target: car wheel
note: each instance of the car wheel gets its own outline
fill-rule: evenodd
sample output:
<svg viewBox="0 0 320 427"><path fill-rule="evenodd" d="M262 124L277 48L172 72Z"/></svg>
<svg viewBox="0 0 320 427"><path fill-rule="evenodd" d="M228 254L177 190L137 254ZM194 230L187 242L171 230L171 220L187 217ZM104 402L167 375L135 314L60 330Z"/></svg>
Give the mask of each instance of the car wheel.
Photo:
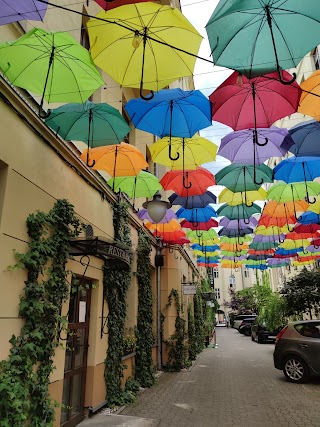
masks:
<svg viewBox="0 0 320 427"><path fill-rule="evenodd" d="M296 383L303 382L309 377L308 368L306 364L303 360L298 357L293 355L294 356L291 356L287 357L284 363L283 370L284 374L289 381Z"/></svg>
<svg viewBox="0 0 320 427"><path fill-rule="evenodd" d="M251 340L254 341L256 340L254 338L252 334L251 336Z"/></svg>

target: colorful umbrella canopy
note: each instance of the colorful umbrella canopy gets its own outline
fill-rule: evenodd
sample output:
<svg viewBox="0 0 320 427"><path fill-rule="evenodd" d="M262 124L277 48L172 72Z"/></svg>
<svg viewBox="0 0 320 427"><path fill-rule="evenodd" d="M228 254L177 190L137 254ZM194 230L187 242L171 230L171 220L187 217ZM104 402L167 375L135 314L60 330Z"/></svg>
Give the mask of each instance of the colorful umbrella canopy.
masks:
<svg viewBox="0 0 320 427"><path fill-rule="evenodd" d="M268 227L272 226L281 227L288 224L295 224L297 221L295 217L293 216L288 217L284 216L279 218L280 217L275 217L268 215L263 214L260 218L258 222L259 226L263 226ZM268 202L268 204L273 203L275 202Z"/></svg>
<svg viewBox="0 0 320 427"><path fill-rule="evenodd" d="M90 149L89 160L90 165L93 164L93 169L98 170L105 170L110 175L114 177L125 176L136 176L143 169L149 166L142 154L136 147L125 143L115 145L98 147ZM81 156L82 160L86 161L87 157L87 150L84 150Z"/></svg>
<svg viewBox="0 0 320 427"><path fill-rule="evenodd" d="M312 181L316 178L320 176L320 157L302 156L304 157L291 157L287 159L281 161L274 169L274 179L283 181L287 183L292 183L306 181Z"/></svg>
<svg viewBox="0 0 320 427"><path fill-rule="evenodd" d="M60 136L66 140L70 140L83 141L88 143L88 147L94 147L120 143L126 135L130 132L130 128L118 110L105 103L97 104L87 101L82 104L73 103L64 105L56 109L50 110L50 114L45 121L48 126L57 132Z"/></svg>
<svg viewBox="0 0 320 427"><path fill-rule="evenodd" d="M180 208L176 213L177 217L179 218L183 218L193 223L193 224L197 224L201 222L205 222L210 220L212 217L216 217L217 215L216 211L210 206L208 206L204 208L200 208L190 209Z"/></svg>
<svg viewBox="0 0 320 427"><path fill-rule="evenodd" d="M318 143L320 136L320 123L315 120L311 120L295 126L290 129L289 132L294 142L294 144L289 151L298 157L303 156L320 156L320 147Z"/></svg>
<svg viewBox="0 0 320 427"><path fill-rule="evenodd" d="M317 0L312 0L306 3L302 0L271 1L267 0L253 1L234 0L220 2L214 11L206 26L213 59L215 64L237 70L250 77L264 74L276 70L281 74L281 70L296 67L302 58L306 54L318 44L320 13Z"/></svg>
<svg viewBox="0 0 320 427"><path fill-rule="evenodd" d="M247 243L242 244L234 243L223 243L221 244L220 245L220 249L226 251L234 251L236 252L248 249L249 247Z"/></svg>
<svg viewBox="0 0 320 427"><path fill-rule="evenodd" d="M315 203L311 204L308 209L310 211L315 213L320 214L320 201L318 198Z"/></svg>
<svg viewBox="0 0 320 427"><path fill-rule="evenodd" d="M174 219L173 218L170 222L166 223L155 223L149 222L145 223L146 228L153 232L162 233L169 232L182 231L180 225L178 221Z"/></svg>
<svg viewBox="0 0 320 427"><path fill-rule="evenodd" d="M101 6L104 10L109 10L128 4L138 3L146 1L149 1L147 0L95 0L95 2Z"/></svg>
<svg viewBox="0 0 320 427"><path fill-rule="evenodd" d="M40 2L36 0L0 0L0 25L3 25L22 20L29 20L42 21L46 12L47 7L46 0L44 2Z"/></svg>
<svg viewBox="0 0 320 427"><path fill-rule="evenodd" d="M254 129L246 129L230 133L222 138L220 147L217 154L229 160L235 164L262 164L271 157L282 157L290 148L294 144L288 132L288 130L275 127L270 128L258 128L257 130L258 144L255 143L255 138ZM267 144L264 143L268 140Z"/></svg>
<svg viewBox="0 0 320 427"><path fill-rule="evenodd" d="M0 67L5 75L14 85L41 95L40 110L45 99L49 102L71 102L82 103L93 94L104 83L98 71L93 63L89 52L77 42L66 32L47 32L41 29L34 28L16 41L0 45Z"/></svg>
<svg viewBox="0 0 320 427"><path fill-rule="evenodd" d="M161 221L159 221L159 225L161 223L165 223L169 222L173 219L177 219L177 217L175 213L172 209L168 209L165 215ZM152 223L154 222L149 215L147 209L142 209L137 212L137 216L141 219L144 220L146 220Z"/></svg>
<svg viewBox="0 0 320 427"><path fill-rule="evenodd" d="M309 204L303 200L294 200L296 201L291 201L284 203L279 203L276 201L269 201L265 206L263 212L264 215L268 215L274 218L286 218L288 223L289 218L298 216L296 214L304 212L309 209ZM295 218L296 220L299 218Z"/></svg>
<svg viewBox="0 0 320 427"><path fill-rule="evenodd" d="M302 93L298 109L298 112L313 117L317 120L320 120L320 104L319 100L320 92L320 71L317 70L301 84Z"/></svg>
<svg viewBox="0 0 320 427"><path fill-rule="evenodd" d="M192 230L208 230L211 228L216 227L218 226L218 222L215 220L211 218L206 222L198 222L195 224L186 220L182 220L180 224L182 228L188 228Z"/></svg>
<svg viewBox="0 0 320 427"><path fill-rule="evenodd" d="M185 91L177 88L175 89L164 89L155 94L152 100L145 100L140 98L132 99L125 105L125 109L129 115L135 127L158 136L162 138L167 135L191 138L198 131L211 125L211 106L209 100L199 90Z"/></svg>
<svg viewBox="0 0 320 427"><path fill-rule="evenodd" d="M162 190L162 186L159 182L158 178L153 175L149 172L144 171L140 171L137 176L118 176L114 178L110 178L107 183L116 192L120 191L126 193L129 197L134 199L141 197L152 197L157 191Z"/></svg>
<svg viewBox="0 0 320 427"><path fill-rule="evenodd" d="M168 235L164 236L162 234L161 239L163 244L174 245L182 245L190 243L190 242L187 238L182 236L178 236L176 239L175 236Z"/></svg>
<svg viewBox="0 0 320 427"><path fill-rule="evenodd" d="M102 10L96 17L98 19L91 19L87 23L91 45L90 51L94 62L120 85L124 87L140 88L140 96L143 88L157 91L181 77L192 75L198 51L203 38L178 9L149 2L135 4L130 4L106 12ZM183 52L183 50L188 51L191 55ZM182 50L177 50L171 47L172 46ZM104 20L103 26L100 19Z"/></svg>
<svg viewBox="0 0 320 427"><path fill-rule="evenodd" d="M200 208L206 207L209 203L215 204L216 202L216 196L212 193L210 191L206 191L205 193L193 196L187 197L182 197L175 193L174 193L168 198L171 204L174 205L179 205L187 209Z"/></svg>
<svg viewBox="0 0 320 427"><path fill-rule="evenodd" d="M199 136L196 136L192 138L176 138L165 137L152 144L149 148L151 156L154 162L170 167L173 170L197 169L197 167L204 163L212 161L216 159L217 146L209 140Z"/></svg>
<svg viewBox="0 0 320 427"><path fill-rule="evenodd" d="M199 262L197 263L199 267L211 267L213 268L218 266L218 263L205 263Z"/></svg>
<svg viewBox="0 0 320 427"><path fill-rule="evenodd" d="M237 206L235 205L245 204L250 207L254 201L259 200L266 200L267 192L261 188L257 190L248 191L244 192L233 192L227 188L223 189L219 196L219 203L226 203L231 206Z"/></svg>
<svg viewBox="0 0 320 427"><path fill-rule="evenodd" d="M261 270L265 270L267 269L267 265L260 262L257 263L259 264L245 264L245 267L249 269L257 269L263 271Z"/></svg>
<svg viewBox="0 0 320 427"><path fill-rule="evenodd" d="M269 235L255 234L254 238L252 242L255 243L259 242L264 243L273 243L274 245L274 242L283 242L285 238L285 234L273 234ZM251 244L250 247L251 249Z"/></svg>
<svg viewBox="0 0 320 427"><path fill-rule="evenodd" d="M310 211L306 211L299 217L299 221L297 221L301 224L307 224L320 223L320 215L314 212Z"/></svg>
<svg viewBox="0 0 320 427"><path fill-rule="evenodd" d="M282 256L287 257L295 256L299 250L302 250L302 248L289 249L287 250L283 248L277 248L275 252L275 257L278 257Z"/></svg>
<svg viewBox="0 0 320 427"><path fill-rule="evenodd" d="M294 228L294 232L299 233L317 233L319 230L320 232L320 225L318 224L310 224L306 225L300 224L296 224L296 225ZM320 238L320 235L319 236Z"/></svg>
<svg viewBox="0 0 320 427"><path fill-rule="evenodd" d="M280 247L288 250L293 249L297 249L302 247L306 247L310 244L309 240L305 239L298 239L293 240L287 239L282 243L281 242Z"/></svg>
<svg viewBox="0 0 320 427"><path fill-rule="evenodd" d="M288 184L280 182L274 185L268 190L267 194L267 198L281 203L298 200L307 199L310 204L309 196L316 196L320 194L320 184L317 182L313 182L307 181L304 183L298 183Z"/></svg>
<svg viewBox="0 0 320 427"><path fill-rule="evenodd" d="M197 170L187 170L183 172L181 171L176 171L176 170L167 172L163 177L160 182L165 190L172 190L176 192L179 196L186 197L202 194L206 191L209 186L215 185L215 180L213 175L207 169L199 167Z"/></svg>
<svg viewBox="0 0 320 427"><path fill-rule="evenodd" d="M262 250L249 249L248 252L248 254L263 255L267 254L272 256L273 255L275 251L274 249Z"/></svg>
<svg viewBox="0 0 320 427"><path fill-rule="evenodd" d="M250 220L249 219L253 214L258 213L262 210L261 209L258 205L254 204L253 205L249 207L244 204L242 204L234 206L230 206L227 204L223 204L217 211L217 215L220 216L224 216L231 220L239 219L243 219L245 223L245 224L249 224Z"/></svg>
<svg viewBox="0 0 320 427"><path fill-rule="evenodd" d="M250 249L254 249L258 251L266 251L274 248L278 246L278 243L276 242L271 241L269 242L254 241L249 245Z"/></svg>
<svg viewBox="0 0 320 427"><path fill-rule="evenodd" d="M244 235L253 233L253 229L248 227L244 228L234 229L229 229L223 228L218 232L219 236L236 237L242 238Z"/></svg>
<svg viewBox="0 0 320 427"><path fill-rule="evenodd" d="M201 252L208 251L206 252L214 251L219 249L219 246L217 245L208 246L204 246L199 244L192 244L191 247L193 249L203 251Z"/></svg>
<svg viewBox="0 0 320 427"><path fill-rule="evenodd" d="M172 242L174 241L178 241L182 239L186 239L188 243L189 242L190 242L186 237L185 233L181 230L178 229L174 231L166 231L154 230L153 233L155 235L164 241L168 242L167 243L171 242L171 244L173 244Z"/></svg>
<svg viewBox="0 0 320 427"><path fill-rule="evenodd" d="M267 166L263 164L257 167L245 165L234 165L232 164L222 169L215 175L216 183L223 186L227 187L230 191L236 192L256 190L260 188L262 181L263 182L273 182L273 170ZM261 182L260 184L255 182L258 178Z"/></svg>
<svg viewBox="0 0 320 427"><path fill-rule="evenodd" d="M248 219L250 220L249 224L246 223L241 219L230 220L229 218L225 217L221 218L219 222L219 225L224 227L228 229L237 229L240 227L242 228L247 227L254 228L257 226L258 222L256 218L252 216Z"/></svg>
<svg viewBox="0 0 320 427"><path fill-rule="evenodd" d="M195 250L192 252L196 255L203 256L203 257L207 256L208 257L219 256L220 252L216 251L212 252L205 252L197 250Z"/></svg>
<svg viewBox="0 0 320 427"><path fill-rule="evenodd" d="M225 243L239 243L239 239L242 243L241 244L244 242L249 242L251 241L251 237L247 235L241 236L241 239L240 239L237 237L222 236L221 235L220 242Z"/></svg>
<svg viewBox="0 0 320 427"><path fill-rule="evenodd" d="M249 80L245 76L241 76L238 72L234 72L208 97L212 103L212 119L225 124L235 130L239 130L251 128L268 128L277 120L293 113L296 112L298 107L301 91L297 83L293 83L289 86L285 86L279 82L277 73L269 74ZM291 76L288 72L282 72L286 80L290 80Z"/></svg>
<svg viewBox="0 0 320 427"><path fill-rule="evenodd" d="M216 232L214 229L210 229L207 231L199 231L198 233L198 230L190 230L186 232L186 235L189 240L196 239L200 237L206 240L212 239L213 240L217 238L218 237Z"/></svg>

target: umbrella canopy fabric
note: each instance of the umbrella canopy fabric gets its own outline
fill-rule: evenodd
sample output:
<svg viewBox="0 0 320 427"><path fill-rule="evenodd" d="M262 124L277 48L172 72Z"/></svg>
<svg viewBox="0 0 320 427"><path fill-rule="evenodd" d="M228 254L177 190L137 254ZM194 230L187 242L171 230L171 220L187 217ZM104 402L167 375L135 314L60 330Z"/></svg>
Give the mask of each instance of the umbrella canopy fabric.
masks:
<svg viewBox="0 0 320 427"><path fill-rule="evenodd" d="M262 188L255 190L243 192L233 192L227 188L223 189L219 196L219 203L226 203L231 206L237 206L235 205L245 204L250 207L253 202L257 200L266 200L267 192Z"/></svg>
<svg viewBox="0 0 320 427"><path fill-rule="evenodd" d="M260 225L255 229L255 235L259 235L260 234L266 236L277 235L287 233L291 231L291 228L289 228L288 224L283 225L285 226L279 227L275 226L271 226L267 227Z"/></svg>
<svg viewBox="0 0 320 427"><path fill-rule="evenodd" d="M304 183L297 183L289 184L278 182L280 183L275 184L268 190L267 195L267 199L275 200L280 203L304 199L307 196L318 196L320 193L320 184L317 182L307 181Z"/></svg>
<svg viewBox="0 0 320 427"><path fill-rule="evenodd" d="M180 229L178 229L174 231L166 231L154 230L153 233L155 235L161 239L169 243L171 241L171 244L173 244L172 242L174 241L178 241L182 239L186 239L189 243L189 241L186 237L185 233Z"/></svg>
<svg viewBox="0 0 320 427"><path fill-rule="evenodd" d="M176 213L177 217L179 218L183 218L193 223L197 223L209 221L212 217L216 217L217 216L216 211L210 206L203 208L188 209L180 208Z"/></svg>
<svg viewBox="0 0 320 427"><path fill-rule="evenodd" d="M320 215L314 212L310 211L307 211L303 213L302 214L299 218L298 222L301 224L313 224L315 223L320 224Z"/></svg>
<svg viewBox="0 0 320 427"><path fill-rule="evenodd" d="M227 204L223 204L217 211L217 215L220 216L224 216L231 220L240 219L244 219L246 223L248 220L253 214L258 213L262 210L261 209L258 205L254 204L253 205L249 207L244 204L237 205L235 206L230 206Z"/></svg>
<svg viewBox="0 0 320 427"><path fill-rule="evenodd" d="M206 191L205 193L193 196L187 197L182 197L175 193L174 193L168 198L171 204L174 205L179 205L187 209L200 208L206 207L209 203L215 204L216 202L216 196L212 193L210 191Z"/></svg>
<svg viewBox="0 0 320 427"><path fill-rule="evenodd" d="M310 211L315 213L320 214L320 200L318 197L316 201L316 202L312 204L311 203L308 209Z"/></svg>
<svg viewBox="0 0 320 427"><path fill-rule="evenodd" d="M253 233L253 229L248 227L244 227L246 228L233 229L229 229L223 228L218 231L219 236L236 237L243 237L244 235L251 234Z"/></svg>
<svg viewBox="0 0 320 427"><path fill-rule="evenodd" d="M151 100L145 100L140 98L132 99L125 105L125 109L129 115L135 127L158 136L162 138L167 135L191 138L198 131L211 125L211 105L208 99L199 90L184 91L179 88L173 89L164 89L155 94Z"/></svg>
<svg viewBox="0 0 320 427"><path fill-rule="evenodd" d="M149 222L145 223L145 225L150 231L155 232L165 233L166 232L173 232L181 230L181 227L178 221L174 219L173 218L170 222L166 223L155 223Z"/></svg>
<svg viewBox="0 0 320 427"><path fill-rule="evenodd" d="M230 251L234 251L239 252L237 251L247 250L249 247L247 243L242 244L234 243L224 243L220 244L220 250Z"/></svg>
<svg viewBox="0 0 320 427"><path fill-rule="evenodd" d="M161 239L163 244L174 245L182 245L190 243L190 241L185 237L180 237L176 238L173 236L167 235L169 236L162 236Z"/></svg>
<svg viewBox="0 0 320 427"><path fill-rule="evenodd" d="M258 222L259 226L263 226L268 227L272 226L281 227L288 224L295 224L297 221L295 217L293 216L289 216L288 218L285 216L278 218L280 217L271 217L273 216L263 214L260 218Z"/></svg>
<svg viewBox="0 0 320 427"><path fill-rule="evenodd" d="M177 217L175 213L172 209L168 209L165 215L161 221L159 221L159 225L161 223L165 223L169 222L173 219L177 219ZM144 220L146 220L152 223L154 222L149 215L147 209L142 209L137 212L137 216L141 219Z"/></svg>
<svg viewBox="0 0 320 427"><path fill-rule="evenodd" d="M218 222L212 218L205 222L201 222L193 223L186 220L182 220L180 224L182 228L188 228L192 230L208 230L211 228L216 227L218 226Z"/></svg>
<svg viewBox="0 0 320 427"><path fill-rule="evenodd" d="M20 87L40 95L49 102L71 102L82 103L92 95L104 82L92 61L90 53L66 32L47 32L41 29L34 28L14 42L0 44L0 68L13 85ZM40 103L42 108L43 98Z"/></svg>
<svg viewBox="0 0 320 427"><path fill-rule="evenodd" d="M209 252L211 251L215 251L219 249L219 245L205 246L197 244L192 244L191 247L192 249L199 250L203 252L205 251Z"/></svg>
<svg viewBox="0 0 320 427"><path fill-rule="evenodd" d="M312 181L316 178L320 176L320 157L302 156L304 157L291 157L287 159L281 161L274 169L274 179L283 181L287 183L292 183L304 181Z"/></svg>
<svg viewBox="0 0 320 427"><path fill-rule="evenodd" d="M217 234L215 230L214 229L210 229L207 231L200 231L198 235L196 230L190 230L186 232L186 236L191 240L191 239L195 239L201 237L205 240L211 239L215 239L217 238Z"/></svg>
<svg viewBox="0 0 320 427"><path fill-rule="evenodd" d="M135 176L118 176L114 178L110 178L107 182L110 187L116 192L120 191L125 193L131 198L147 197L151 197L158 191L163 189L157 177L150 173L145 171L141 171Z"/></svg>
<svg viewBox="0 0 320 427"><path fill-rule="evenodd" d="M240 76L238 72L234 72L208 97L212 103L212 119L225 124L235 130L239 130L251 128L268 128L277 120L293 113L297 111L301 92L298 84L294 82L291 86L284 85L279 82L277 73L274 73L259 77L250 80L243 76ZM287 80L291 80L291 75L284 71L284 75Z"/></svg>
<svg viewBox="0 0 320 427"><path fill-rule="evenodd" d="M173 170L197 169L197 167L204 163L212 161L216 159L217 146L209 140L199 136L196 136L192 138L175 138L165 137L152 144L149 148L152 159L155 162L169 167Z"/></svg>
<svg viewBox="0 0 320 427"><path fill-rule="evenodd" d="M302 224L296 224L296 225L294 228L294 232L299 233L316 233L320 231L320 225L318 224L310 224L306 225Z"/></svg>
<svg viewBox="0 0 320 427"><path fill-rule="evenodd" d="M95 0L95 2L101 6L104 10L109 10L128 4L138 3L146 1L149 1L147 0L103 0Z"/></svg>
<svg viewBox="0 0 320 427"><path fill-rule="evenodd" d="M320 137L320 123L315 120L311 120L295 126L290 129L289 132L294 143L294 145L288 150L297 157L306 156L320 156L320 146L318 142Z"/></svg>
<svg viewBox="0 0 320 427"><path fill-rule="evenodd" d="M29 20L42 21L46 12L47 8L46 0L44 2L40 2L36 0L0 0L0 25L3 25L22 20Z"/></svg>
<svg viewBox="0 0 320 427"><path fill-rule="evenodd" d="M221 0L214 11L206 26L213 59L216 65L235 69L250 77L265 74L275 70L295 68L302 58L306 54L319 43L320 19L320 13L317 0L311 0L307 2L300 0L270 1L271 0L251 1L235 0L231 1Z"/></svg>
<svg viewBox="0 0 320 427"><path fill-rule="evenodd" d="M254 166L233 164L222 169L215 175L216 183L222 185L226 187L233 192L237 192L246 191L256 190L260 188L261 184L256 184L254 178L256 172L256 179L261 180L265 182L273 182L273 170L267 166L263 164L254 168Z"/></svg>
<svg viewBox="0 0 320 427"><path fill-rule="evenodd" d="M291 201L284 203L279 203L273 200L268 202L265 206L263 211L264 215L268 215L274 218L284 218L288 219L293 216L299 213L305 212L309 208L309 204L303 200L299 200Z"/></svg>
<svg viewBox="0 0 320 427"><path fill-rule="evenodd" d="M103 170L113 177L126 176L136 176L143 169L147 168L149 166L142 154L136 147L122 142L121 144L92 148L89 153L89 162L93 165L92 169L99 170ZM87 160L88 150L84 150L80 158L85 161Z"/></svg>
<svg viewBox="0 0 320 427"><path fill-rule="evenodd" d="M283 157L294 143L287 129L283 129L275 127L269 128L257 128L258 144L254 143L254 129L247 129L229 133L229 134L222 138L220 147L217 154L229 160L235 164L253 164L254 162L258 165L262 164L271 157ZM268 140L267 144L264 143ZM255 155L253 152L255 149Z"/></svg>
<svg viewBox="0 0 320 427"><path fill-rule="evenodd" d="M247 227L254 228L257 226L258 222L256 218L252 216L248 219L250 220L249 224L245 223L242 219L230 220L229 218L225 217L221 218L219 222L219 225L224 227L228 229L237 229L240 227L242 228Z"/></svg>
<svg viewBox="0 0 320 427"><path fill-rule="evenodd" d="M99 12L95 19L90 19L87 25L88 29L91 47L90 51L94 62L123 87L144 88L157 91L181 77L192 75L197 55L202 39L198 32L182 14L179 10L170 6L160 5L150 2L125 5L107 12L103 11ZM194 55L189 55L167 45L187 51ZM100 19L104 20L103 26Z"/></svg>
<svg viewBox="0 0 320 427"><path fill-rule="evenodd" d="M320 119L320 104L319 100L320 92L320 71L317 70L301 84L302 93L298 109L298 112L313 117L319 121Z"/></svg>
<svg viewBox="0 0 320 427"><path fill-rule="evenodd" d="M60 136L66 140L86 141L90 147L94 147L112 144L119 144L130 131L130 128L117 109L105 103L96 104L88 101L82 104L73 103L64 105L56 109L50 110L50 114L45 121L48 126L57 132Z"/></svg>
<svg viewBox="0 0 320 427"><path fill-rule="evenodd" d="M262 250L266 251L277 247L279 244L276 242L270 241L272 242L264 242L254 241L249 245L250 249L255 249L260 251Z"/></svg>
<svg viewBox="0 0 320 427"><path fill-rule="evenodd" d="M280 241L284 241L285 237L285 235L283 234L268 235L256 234L252 242L255 243L259 242L262 243L270 243L274 244L276 242Z"/></svg>
<svg viewBox="0 0 320 427"><path fill-rule="evenodd" d="M166 173L163 177L160 182L165 190L172 190L176 192L179 196L186 197L198 195L202 194L206 191L209 186L215 185L215 180L213 175L207 169L199 167L197 170L176 171L170 171Z"/></svg>
<svg viewBox="0 0 320 427"><path fill-rule="evenodd" d="M237 235L237 237L221 236L220 241L223 243L239 243L239 241L242 242L241 244L245 242L250 242L251 240L251 236L246 235L242 236L241 236L240 240Z"/></svg>
<svg viewBox="0 0 320 427"><path fill-rule="evenodd" d="M309 240L305 239L299 239L293 240L287 239L282 243L281 242L280 247L288 250L291 249L297 249L302 247L306 247L310 244Z"/></svg>

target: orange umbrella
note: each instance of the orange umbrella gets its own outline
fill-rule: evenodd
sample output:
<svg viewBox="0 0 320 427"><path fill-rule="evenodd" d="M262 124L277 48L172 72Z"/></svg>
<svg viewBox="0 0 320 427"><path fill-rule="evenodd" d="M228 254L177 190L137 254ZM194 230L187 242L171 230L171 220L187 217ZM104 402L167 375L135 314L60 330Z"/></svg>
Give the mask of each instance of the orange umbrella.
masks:
<svg viewBox="0 0 320 427"><path fill-rule="evenodd" d="M154 223L148 222L144 225L151 231L154 232L154 231L162 233L167 232L173 232L181 229L180 223L177 220L173 219L170 222L166 223Z"/></svg>
<svg viewBox="0 0 320 427"><path fill-rule="evenodd" d="M95 170L103 170L113 177L118 176L136 176L143 169L149 166L141 152L135 147L125 143L98 147L90 149L89 154L88 165ZM87 159L87 149L81 154L81 159L86 162Z"/></svg>
<svg viewBox="0 0 320 427"><path fill-rule="evenodd" d="M288 217L287 219L284 215L284 217L272 217L268 215L263 214L260 218L258 222L258 226L262 225L263 226L268 227L272 226L281 227L287 224L295 224L297 221L295 217L293 216Z"/></svg>
<svg viewBox="0 0 320 427"><path fill-rule="evenodd" d="M317 70L307 79L303 82L300 86L303 91L300 100L298 110L300 113L314 117L316 120L320 121L320 70ZM319 95L314 97L314 94Z"/></svg>
<svg viewBox="0 0 320 427"><path fill-rule="evenodd" d="M245 249L249 249L249 248L248 244L245 243L241 245L239 244L222 243L220 246L221 251L222 250L231 251L240 251Z"/></svg>
<svg viewBox="0 0 320 427"><path fill-rule="evenodd" d="M156 236L165 241L169 243L171 241L178 241L182 239L186 239L187 240L186 234L181 230L175 230L177 231L168 232L164 232L156 231L152 234L156 234Z"/></svg>
<svg viewBox="0 0 320 427"><path fill-rule="evenodd" d="M195 170L173 170L166 173L163 177L160 182L165 190L173 190L180 196L186 197L196 195L202 194L206 191L209 186L215 185L215 179L212 173L208 170L202 167L199 167Z"/></svg>
<svg viewBox="0 0 320 427"><path fill-rule="evenodd" d="M267 215L271 216L275 218L284 218L288 219L293 216L295 217L298 212L304 212L308 209L309 205L308 203L302 200L295 201L291 201L284 203L279 203L275 201L269 201L265 206L263 211L263 215Z"/></svg>

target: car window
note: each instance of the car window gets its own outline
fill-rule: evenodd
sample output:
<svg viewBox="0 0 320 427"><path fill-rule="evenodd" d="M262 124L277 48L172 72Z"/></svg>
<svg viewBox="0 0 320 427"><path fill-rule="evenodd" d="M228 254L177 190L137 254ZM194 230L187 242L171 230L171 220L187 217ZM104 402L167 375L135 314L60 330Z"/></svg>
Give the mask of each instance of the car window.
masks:
<svg viewBox="0 0 320 427"><path fill-rule="evenodd" d="M299 324L294 326L298 333L303 336L306 337L312 338L316 338L320 339L320 322L307 322L309 323Z"/></svg>

